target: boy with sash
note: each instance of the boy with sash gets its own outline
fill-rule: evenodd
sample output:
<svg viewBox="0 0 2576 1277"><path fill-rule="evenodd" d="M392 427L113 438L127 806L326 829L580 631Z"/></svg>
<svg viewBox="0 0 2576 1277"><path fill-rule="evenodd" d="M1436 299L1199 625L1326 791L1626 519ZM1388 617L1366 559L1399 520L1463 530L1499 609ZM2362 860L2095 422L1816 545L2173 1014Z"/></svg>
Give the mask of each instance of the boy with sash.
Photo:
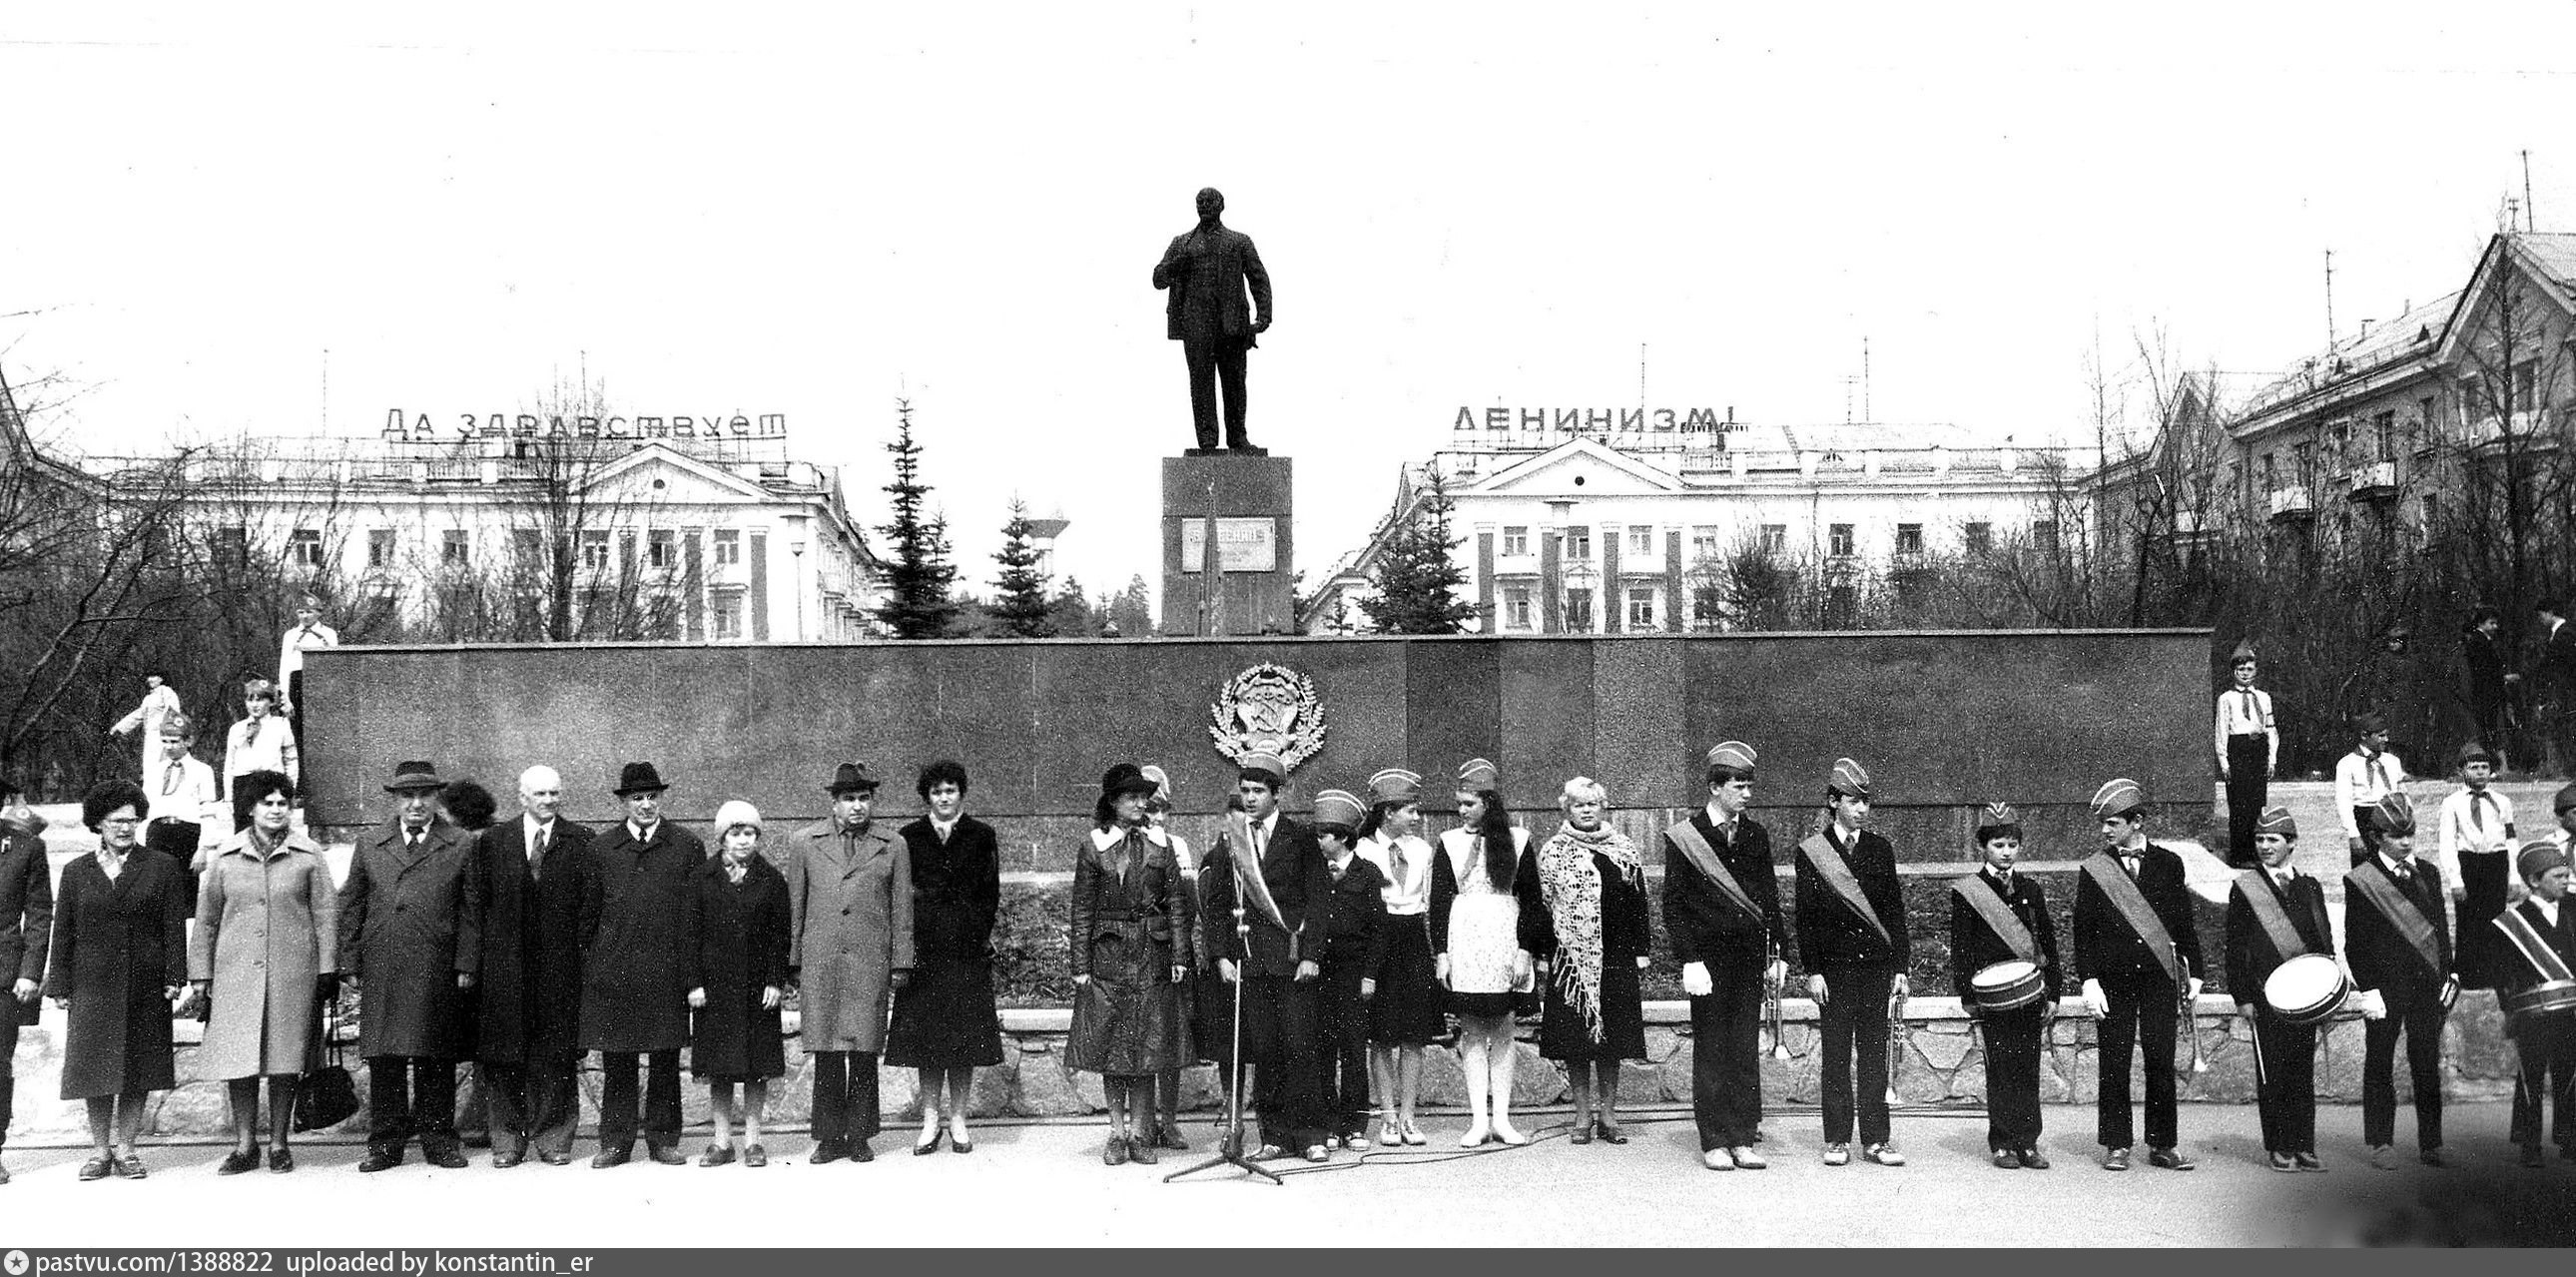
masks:
<svg viewBox="0 0 2576 1277"><path fill-rule="evenodd" d="M2254 1039L2257 1097L2263 1143L2272 1171L2324 1171L2316 1151L2314 1078L2316 1027L2288 1022L2275 1014L2264 998L2265 982L2279 965L2305 953L2334 957L2336 950L2322 884L2292 867L2299 829L2286 807L2272 806L2262 811L2255 835L2263 866L2242 871L2231 886L2226 915L2225 967L2228 985Z"/></svg>
<svg viewBox="0 0 2576 1277"><path fill-rule="evenodd" d="M2042 1126L2039 1092L2039 1064L2043 1035L2056 1010L2059 966L2053 922L2040 884L2014 871L2024 834L2015 811L2001 802L1990 805L1974 835L1985 862L1983 870L1953 882L1950 916L1953 987L1967 994L1979 969L2013 959L2036 964L2046 985L2041 999L2021 1008L1984 1011L1970 995L1961 1002L1982 1032L1991 1157L1997 1169L2049 1169L2049 1160L2036 1149Z"/></svg>
<svg viewBox="0 0 2576 1277"><path fill-rule="evenodd" d="M2565 904L2570 882L2570 858L2556 843L2535 841L2522 849L2516 867L2530 891L2529 897L2498 915L2490 924L2501 933L2496 971L2500 988L2512 994L2545 982L2576 980L2576 912ZM2565 1159L2576 1160L2576 1123L2568 1112L2576 1092L2576 1013L2556 1010L2508 1018L2507 1031L2516 1041L2519 1069L2509 1131L2525 1168L2545 1167L2541 1143L2543 1103L2551 1113L2551 1135Z"/></svg>
<svg viewBox="0 0 2576 1277"><path fill-rule="evenodd" d="M1693 1038L1693 1109L1705 1167L1712 1170L1765 1169L1768 1162L1754 1150L1761 1114L1759 1025L1764 1002L1784 981L1786 937L1767 829L1748 815L1756 758L1754 747L1731 739L1711 748L1707 756L1708 804L1664 832L1664 922L1690 1003Z"/></svg>
<svg viewBox="0 0 2576 1277"><path fill-rule="evenodd" d="M2385 796L2401 792L2408 775L2400 758L2388 750L2389 734L2384 715L2374 711L2355 715L2353 726L2358 738L2354 749L2338 761L2335 774L2335 797L2337 813L2342 822L2352 865L2358 867L2371 855L2369 813Z"/></svg>
<svg viewBox="0 0 2576 1277"><path fill-rule="evenodd" d="M1331 871L1312 828L1281 815L1279 805L1289 766L1274 754L1247 752L1237 757L1242 816L1230 818L1219 844L1224 861L1212 853L1202 874L1215 869L1220 876L1203 891L1217 918L1230 917L1239 899L1244 902L1248 934L1238 937L1230 926L1212 928L1220 977L1229 985L1242 980L1241 1051L1254 1070L1251 1100L1259 1112L1263 1142L1255 1161L1302 1154L1310 1162L1328 1162L1329 1117L1322 1092L1323 1067L1320 986L1321 923L1332 887Z"/></svg>
<svg viewBox="0 0 2576 1277"><path fill-rule="evenodd" d="M2276 767L2279 741L2270 694L2254 687L2258 659L2250 642L2239 642L2231 657L2232 685L2217 698L2214 724L2216 761L2226 789L2230 825L2229 864L2247 867L2256 863L2255 826L2267 799L2268 782Z"/></svg>
<svg viewBox="0 0 2576 1277"><path fill-rule="evenodd" d="M1836 761L1826 793L1830 816L1826 827L1800 844L1795 859L1794 904L1809 994L1819 1005L1822 1035L1824 1163L1831 1166L1847 1165L1854 1118L1854 1051L1857 1046L1859 1128L1865 1160L1888 1167L1903 1166L1905 1159L1892 1145L1887 1096L1891 1003L1906 998L1909 937L1892 845L1883 837L1863 829L1872 797L1869 777L1858 762L1846 757Z"/></svg>
<svg viewBox="0 0 2576 1277"><path fill-rule="evenodd" d="M2370 813L2376 851L2346 875L2346 953L2355 983L2376 1006L2366 1006L2363 1111L2364 1136L2376 1168L2396 1169L2393 1141L2395 1113L2394 1058L2398 1036L2405 1036L2416 1111L2419 1158L2427 1166L2443 1166L2442 1097L2439 1067L2443 1022L2459 991L2438 869L2413 855L2414 820L2403 793L2386 796Z"/></svg>
<svg viewBox="0 0 2576 1277"><path fill-rule="evenodd" d="M2104 1170L2129 1170L2134 1130L2129 1086L2132 1048L2144 1048L2145 1131L2151 1165L2186 1172L2196 1165L2179 1152L2175 1046L2184 997L2197 1000L2205 970L2180 857L2145 838L2146 797L2136 781L2120 777L2104 784L2090 802L2106 847L2081 864L2073 917L2075 966L2087 1011L2098 1019L2097 1141L2106 1148Z"/></svg>

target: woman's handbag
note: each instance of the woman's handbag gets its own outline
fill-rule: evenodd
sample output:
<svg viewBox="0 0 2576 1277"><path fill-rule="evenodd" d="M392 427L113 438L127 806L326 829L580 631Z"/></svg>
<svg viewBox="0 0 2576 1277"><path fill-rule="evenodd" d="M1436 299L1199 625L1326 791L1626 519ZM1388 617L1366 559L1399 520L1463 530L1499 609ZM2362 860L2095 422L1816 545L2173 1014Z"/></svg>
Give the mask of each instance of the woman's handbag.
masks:
<svg viewBox="0 0 2576 1277"><path fill-rule="evenodd" d="M355 1115L360 1107L353 1076L345 1064L344 1048L339 1040L337 1018L324 1015L321 1028L326 1054L325 1062L305 1072L299 1081L293 1108L293 1129L298 1132L314 1132L337 1126Z"/></svg>

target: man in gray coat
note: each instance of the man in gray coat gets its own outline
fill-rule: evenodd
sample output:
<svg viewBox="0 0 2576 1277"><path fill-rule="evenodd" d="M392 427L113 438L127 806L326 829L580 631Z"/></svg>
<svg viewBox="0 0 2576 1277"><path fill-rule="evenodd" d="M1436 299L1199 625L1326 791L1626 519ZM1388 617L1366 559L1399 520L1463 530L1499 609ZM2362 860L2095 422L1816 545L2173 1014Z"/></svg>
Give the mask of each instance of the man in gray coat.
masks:
<svg viewBox="0 0 2576 1277"><path fill-rule="evenodd" d="M1223 195L1213 188L1204 188L1195 196L1199 225L1173 240L1151 274L1155 289L1167 291L1167 337L1183 343L1197 442L1190 455L1205 455L1217 451L1218 381L1223 384L1227 450L1265 456L1246 436L1246 352L1271 324L1272 293L1269 278L1250 237L1222 225Z"/></svg>
<svg viewBox="0 0 2576 1277"><path fill-rule="evenodd" d="M826 788L832 799L832 817L799 832L789 864L791 980L798 984L804 1046L813 1059L812 1130L816 1143L809 1162L873 1161L869 1141L880 1129L877 1059L887 1032L890 992L909 983L914 962L913 899L909 860L900 841L872 827L872 804L879 782L863 763L843 762Z"/></svg>
<svg viewBox="0 0 2576 1277"><path fill-rule="evenodd" d="M473 1044L467 995L475 986L481 955L481 895L473 881L480 868L471 838L454 826L434 821L436 799L444 784L429 761L401 762L385 790L397 800L398 820L356 847L338 897L339 954L343 986L363 986L360 1051L369 1068L369 1150L358 1169L371 1174L400 1165L407 1142L417 1134L425 1161L453 1170L467 1165L457 1128L455 1068Z"/></svg>

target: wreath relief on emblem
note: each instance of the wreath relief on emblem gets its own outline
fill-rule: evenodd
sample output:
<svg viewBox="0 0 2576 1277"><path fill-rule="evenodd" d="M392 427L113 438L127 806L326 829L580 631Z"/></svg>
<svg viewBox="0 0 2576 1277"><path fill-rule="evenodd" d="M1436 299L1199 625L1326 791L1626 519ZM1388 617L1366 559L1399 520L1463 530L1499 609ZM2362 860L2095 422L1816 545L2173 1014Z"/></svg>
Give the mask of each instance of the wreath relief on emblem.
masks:
<svg viewBox="0 0 2576 1277"><path fill-rule="evenodd" d="M1213 722L1209 732L1219 752L1232 761L1254 752L1273 754L1292 769L1320 750L1326 731L1323 710L1311 678L1280 665L1265 662L1241 671L1223 684L1217 701L1210 706Z"/></svg>

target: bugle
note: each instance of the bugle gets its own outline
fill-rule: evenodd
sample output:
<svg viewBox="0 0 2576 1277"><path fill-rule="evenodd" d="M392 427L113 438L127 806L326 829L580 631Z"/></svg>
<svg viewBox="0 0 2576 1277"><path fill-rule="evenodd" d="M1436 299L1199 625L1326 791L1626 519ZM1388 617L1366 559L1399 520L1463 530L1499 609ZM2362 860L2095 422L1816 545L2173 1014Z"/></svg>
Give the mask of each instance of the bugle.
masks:
<svg viewBox="0 0 2576 1277"><path fill-rule="evenodd" d="M2195 1000L2190 989L2189 968L2184 964L2176 945L2176 969L2184 973L2178 984L2177 1031L2189 1036L2191 1048L2190 1071L2196 1074L2206 1073L2208 1069L2196 1023Z"/></svg>
<svg viewBox="0 0 2576 1277"><path fill-rule="evenodd" d="M1779 949L1776 939L1766 938L1766 951L1762 974L1765 990L1765 1014L1771 1033L1770 1058L1786 1062L1793 1057L1785 1042L1783 982L1772 978L1772 973L1779 961Z"/></svg>
<svg viewBox="0 0 2576 1277"><path fill-rule="evenodd" d="M1903 993L1892 991L1887 1005L1889 1024L1889 1048L1885 1102L1892 1107L1900 1102L1895 1085L1895 1079L1900 1069L1905 1047L1906 1027L1902 1012L1904 1000Z"/></svg>

